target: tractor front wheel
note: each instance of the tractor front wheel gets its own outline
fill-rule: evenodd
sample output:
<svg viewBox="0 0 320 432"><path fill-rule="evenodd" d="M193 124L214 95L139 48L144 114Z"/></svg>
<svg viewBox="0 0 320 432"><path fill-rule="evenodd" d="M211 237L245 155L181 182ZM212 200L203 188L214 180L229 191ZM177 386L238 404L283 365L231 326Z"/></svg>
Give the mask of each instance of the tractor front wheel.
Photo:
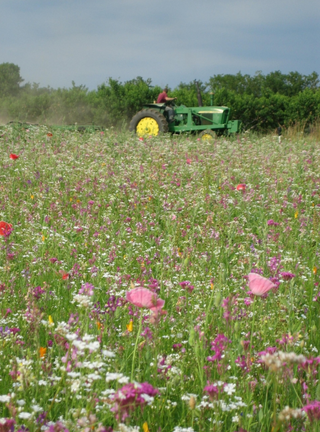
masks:
<svg viewBox="0 0 320 432"><path fill-rule="evenodd" d="M208 129L203 131L199 134L199 138L203 141L211 141L215 139L216 139L217 135L215 131L211 130Z"/></svg>
<svg viewBox="0 0 320 432"><path fill-rule="evenodd" d="M134 131L137 135L142 136L146 136L150 135L155 136L159 135L159 133L164 133L168 132L168 124L165 118L161 113L157 111L152 109L142 110L137 113L132 119L129 126L129 131Z"/></svg>

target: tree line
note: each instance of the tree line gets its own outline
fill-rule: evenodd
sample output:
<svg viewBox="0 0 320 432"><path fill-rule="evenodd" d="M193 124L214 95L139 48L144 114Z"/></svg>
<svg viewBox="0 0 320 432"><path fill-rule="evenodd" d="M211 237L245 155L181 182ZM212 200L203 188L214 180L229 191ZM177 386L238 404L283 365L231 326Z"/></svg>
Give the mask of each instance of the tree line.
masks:
<svg viewBox="0 0 320 432"><path fill-rule="evenodd" d="M77 85L73 82L71 88L61 88L41 87L37 84L23 83L19 66L11 63L2 63L0 67L0 122L12 121L35 122L43 124L93 124L106 127L126 127L133 115L142 108L143 104L155 101L162 90L159 86L151 86L151 80L140 77L124 82L112 78L98 86L96 90L90 91L83 85ZM316 71L307 76L294 71L283 75L279 70L265 75L261 71L252 76L240 73L234 74L219 74L209 78L208 82L198 81L204 105L209 105L213 97L213 105L230 107L232 119L241 119L245 129L249 129L266 132L275 128L279 125L286 127L297 124L312 125L320 118L320 94L319 77ZM181 83L176 87L169 90L169 95L177 98L177 103L189 106L198 106L197 89L194 81L189 83Z"/></svg>

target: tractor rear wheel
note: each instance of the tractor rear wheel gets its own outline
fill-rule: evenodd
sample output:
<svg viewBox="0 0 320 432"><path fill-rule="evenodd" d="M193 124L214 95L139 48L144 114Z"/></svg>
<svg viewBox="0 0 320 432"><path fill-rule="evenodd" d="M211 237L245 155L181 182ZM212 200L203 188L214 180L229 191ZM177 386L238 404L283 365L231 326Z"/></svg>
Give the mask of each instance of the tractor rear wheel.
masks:
<svg viewBox="0 0 320 432"><path fill-rule="evenodd" d="M150 135L155 136L159 135L159 133L164 133L168 132L168 124L165 118L161 113L156 110L152 109L146 109L138 112L132 119L129 126L129 131L134 131L137 135L142 136Z"/></svg>
<svg viewBox="0 0 320 432"><path fill-rule="evenodd" d="M211 130L208 129L203 131L199 134L199 138L203 141L211 141L215 139L216 139L217 135L215 131Z"/></svg>

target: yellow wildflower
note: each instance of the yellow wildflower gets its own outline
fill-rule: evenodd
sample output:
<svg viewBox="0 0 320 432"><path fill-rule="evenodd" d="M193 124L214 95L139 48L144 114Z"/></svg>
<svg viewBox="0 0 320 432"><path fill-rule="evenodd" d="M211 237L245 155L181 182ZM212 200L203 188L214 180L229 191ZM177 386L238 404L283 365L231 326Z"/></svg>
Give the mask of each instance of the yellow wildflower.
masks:
<svg viewBox="0 0 320 432"><path fill-rule="evenodd" d="M142 426L143 430L143 432L150 432L148 427L148 423L146 422L144 422Z"/></svg>

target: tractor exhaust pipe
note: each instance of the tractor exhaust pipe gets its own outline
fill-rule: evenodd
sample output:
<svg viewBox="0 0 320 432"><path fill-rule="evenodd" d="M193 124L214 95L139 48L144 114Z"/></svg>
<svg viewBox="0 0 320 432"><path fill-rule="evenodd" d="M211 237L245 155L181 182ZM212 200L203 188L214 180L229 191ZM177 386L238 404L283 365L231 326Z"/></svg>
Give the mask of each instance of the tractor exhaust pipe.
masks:
<svg viewBox="0 0 320 432"><path fill-rule="evenodd" d="M201 92L200 93L199 82L195 80L194 80L196 86L197 92L198 106L201 107L203 106Z"/></svg>

